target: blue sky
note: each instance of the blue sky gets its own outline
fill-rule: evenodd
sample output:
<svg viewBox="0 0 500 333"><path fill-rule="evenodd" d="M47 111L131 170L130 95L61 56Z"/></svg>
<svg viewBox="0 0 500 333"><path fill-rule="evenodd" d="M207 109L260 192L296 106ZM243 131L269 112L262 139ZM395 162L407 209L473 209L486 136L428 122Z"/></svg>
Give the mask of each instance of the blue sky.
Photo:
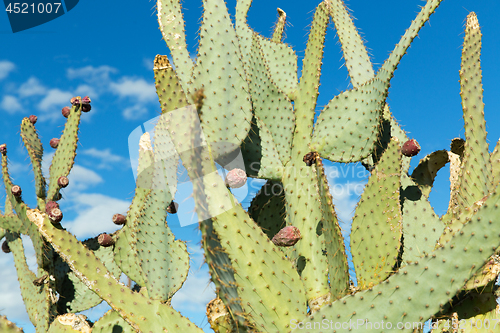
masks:
<svg viewBox="0 0 500 333"><path fill-rule="evenodd" d="M52 150L48 144L51 138L60 136L65 121L60 112L73 95L89 95L92 99L92 111L82 116L78 154L61 207L65 215L63 225L83 238L114 230L110 218L115 213L126 213L135 185L129 158L128 136L138 126L159 114L159 103L155 92L152 65L155 54L169 54L158 27L153 2L121 1L118 6L115 2L82 0L73 10L53 21L23 32L12 34L6 13L0 13L0 143L8 144L11 175L23 189L23 196L31 207L35 205L32 175L27 155L21 144L19 129L22 118L34 113L39 119L37 126L48 156L44 160L48 166ZM422 148L420 159L433 151L448 148L452 138L464 136L458 79L465 18L471 10L477 13L483 36L482 62L485 114L491 151L500 136L499 84L500 24L498 18L500 3L496 1L450 0L443 2L415 40L400 64L391 83L388 102L395 117L412 138L416 138ZM420 0L348 1L376 69L381 65L424 3ZM269 37L277 17L276 7L281 7L287 14L286 41L297 51L300 66L314 9L320 1L254 1L248 19L253 29ZM174 221L172 227L175 234L188 241L192 256L190 277L172 305L208 331L204 306L213 296L199 246L199 235L195 224L182 228ZM346 230L362 186L368 178L359 165L330 166L328 172L337 210ZM333 23L327 33L318 107L324 105L333 97L350 86ZM25 332L33 332L22 303L13 263L9 255L0 255L0 312L25 328ZM191 54L196 55L196 40L201 18L201 1L184 0L187 40ZM430 200L439 215L445 212L449 196L448 174L445 167L438 175ZM87 314L93 319L102 313L102 307ZM228 1L229 12L234 13L235 0ZM4 200L3 192L0 196L0 208ZM416 165L418 158L413 158L412 166Z"/></svg>

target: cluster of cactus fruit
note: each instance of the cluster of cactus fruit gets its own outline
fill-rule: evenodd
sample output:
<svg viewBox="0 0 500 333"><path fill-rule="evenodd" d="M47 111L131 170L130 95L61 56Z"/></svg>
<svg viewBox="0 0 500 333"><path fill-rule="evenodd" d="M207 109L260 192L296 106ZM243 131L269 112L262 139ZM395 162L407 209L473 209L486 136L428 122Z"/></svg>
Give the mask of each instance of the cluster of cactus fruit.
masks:
<svg viewBox="0 0 500 333"><path fill-rule="evenodd" d="M495 281L499 271L500 224L499 220L500 140L492 154L488 150L483 109L480 61L481 34L475 13L467 16L460 77L466 140L453 139L450 150L440 150L423 157L410 175L410 159L421 151L417 142L409 139L390 113L386 100L391 76L414 38L441 1L429 0L376 74L343 0L323 0L316 9L302 66L302 76L298 79L296 54L282 39L287 14L278 8L279 18L271 39L255 33L245 22L252 0L237 0L234 24L223 0L205 0L197 60L192 61L186 46L180 0L158 0L157 7L159 25L175 66L175 70L166 56L157 56L154 63L155 83L163 113L155 126L153 144L148 132L141 137L135 195L127 215L116 214L112 220L122 228L113 234L105 233L82 242L64 229L63 215L57 203L75 159L81 113L90 111L90 98L75 97L62 111L67 120L62 136L49 142L55 150L47 183L41 169L42 145L35 129L36 116L23 119L20 132L33 166L38 207L30 208L23 202L20 187L12 184L8 171L6 145L0 146L3 180L7 195L4 213L0 217L2 251L12 252L25 305L37 332L203 332L173 308L169 302L185 281L190 263L185 243L176 239L168 227L167 213L176 213L177 168L180 159L193 183L193 194L206 261L218 296L207 305L207 317L214 332L363 331L423 331L418 324L430 319L438 320L435 331L478 331L480 322L494 327L498 318ZM353 217L350 248L357 282L350 281L346 248L333 205L322 159L345 163L360 162L372 173ZM315 119L325 35L331 18L334 22L353 88L334 97ZM438 217L427 200L437 172L448 163L450 168L450 204L446 215ZM268 180L245 211L231 192L247 183L247 176ZM28 235L34 244L38 268L34 273L27 265L20 234ZM79 313L104 301L112 308L93 324ZM122 272L136 283L131 288L118 281ZM224 180L217 173L217 164L231 171ZM0 326L14 332L13 324L0 317ZM232 160L241 153L245 166L235 167ZM268 191L277 185L282 191Z"/></svg>

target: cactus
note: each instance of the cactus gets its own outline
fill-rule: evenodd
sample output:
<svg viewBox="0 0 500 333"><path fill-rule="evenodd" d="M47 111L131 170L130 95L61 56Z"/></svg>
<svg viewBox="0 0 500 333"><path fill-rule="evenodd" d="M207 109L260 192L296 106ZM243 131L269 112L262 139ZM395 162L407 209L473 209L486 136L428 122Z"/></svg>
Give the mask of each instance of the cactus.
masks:
<svg viewBox="0 0 500 333"><path fill-rule="evenodd" d="M155 84L162 112L151 139L149 132L141 136L135 194L126 215L115 214L112 221L122 228L111 234L103 230L99 236L81 242L64 229L64 216L58 204L61 189L71 185L68 180L76 154L80 117L91 110L89 97L74 97L61 113L67 119L61 138L51 140L50 146L56 150L47 179L41 174L42 144L35 127L36 119L33 115L22 120L21 134L34 170L37 207L31 208L24 203L20 186L13 185L9 174L6 145L0 145L2 176L7 195L5 210L0 216L2 250L13 255L25 306L37 332L203 332L171 306L170 301L186 280L190 262L185 242L177 240L168 225L168 213L176 214L177 167L180 160L193 183L193 195L206 260L218 296L207 305L207 318L214 332L240 332L345 331L356 327L365 332L382 332L402 324L437 319L435 330L446 328L449 319L457 328L462 320L497 320L495 282L500 271L499 246L500 225L496 221L499 211L499 142L491 155L488 150L483 109L480 61L481 34L475 13L468 14L460 75L466 141L453 140L450 150L439 150L424 157L410 175L410 161L420 150L416 141L410 140L394 119L386 102L390 81L399 62L441 0L428 0L379 71L375 73L362 41L342 0L324 0L316 7L299 80L296 54L282 39L287 14L278 8L279 18L271 38L260 36L247 25L247 16L252 0L238 0L234 24L222 0L205 0L198 55L194 64L187 51L180 0L157 0L158 24L174 60L172 65L166 56L157 55L154 64ZM350 281L346 248L326 179L323 159L344 163L361 162L372 173L354 214L350 245L357 281ZM353 88L339 94L315 117L325 37L330 18L335 24ZM428 200L437 171L450 163L451 194L448 212L440 218L435 214ZM247 183L247 176L268 180L246 212L231 192ZM29 235L34 245L38 267L35 273L28 268L20 235ZM105 301L112 309L92 324L80 312ZM135 282L133 289L118 281L122 272ZM225 178L218 175L216 163L231 171ZM6 319L0 318L0 326L16 330ZM235 156L241 153L243 165L236 165ZM278 186L279 193L267 190Z"/></svg>

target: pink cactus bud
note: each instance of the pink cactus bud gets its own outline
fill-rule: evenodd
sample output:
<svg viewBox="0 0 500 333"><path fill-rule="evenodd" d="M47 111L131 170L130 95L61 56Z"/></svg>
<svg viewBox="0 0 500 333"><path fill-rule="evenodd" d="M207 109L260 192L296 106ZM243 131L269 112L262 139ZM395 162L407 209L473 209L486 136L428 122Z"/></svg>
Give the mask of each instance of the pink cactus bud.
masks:
<svg viewBox="0 0 500 333"><path fill-rule="evenodd" d="M56 149L57 148L60 141L60 139L56 138L54 138L50 140L49 144L52 148Z"/></svg>
<svg viewBox="0 0 500 333"><path fill-rule="evenodd" d="M126 222L126 216L125 216L121 214L114 214L112 220L114 224L119 225L124 225Z"/></svg>
<svg viewBox="0 0 500 333"><path fill-rule="evenodd" d="M56 208L59 209L59 204L57 202L53 201L49 201L48 203L47 201L46 208L46 213L49 213L52 209Z"/></svg>
<svg viewBox="0 0 500 333"><path fill-rule="evenodd" d="M90 104L91 102L91 100L89 96L86 96L82 98L82 103L85 104Z"/></svg>
<svg viewBox="0 0 500 333"><path fill-rule="evenodd" d="M114 245L115 241L114 240L110 235L106 233L103 233L98 236L98 242L101 246L106 247L108 247Z"/></svg>
<svg viewBox="0 0 500 333"><path fill-rule="evenodd" d="M70 114L71 109L69 108L71 107L66 106L64 108L63 106L61 113L62 111L62 115L66 118L68 118Z"/></svg>
<svg viewBox="0 0 500 333"><path fill-rule="evenodd" d="M411 157L417 155L420 151L421 148L420 147L418 143L415 139L413 139L406 141L403 145L402 149L402 153L404 156Z"/></svg>
<svg viewBox="0 0 500 333"><path fill-rule="evenodd" d="M62 188L64 188L68 186L69 185L69 181L67 177L63 176L61 176L60 178L59 176L58 182L58 186Z"/></svg>
<svg viewBox="0 0 500 333"><path fill-rule="evenodd" d="M0 144L0 152L3 156L4 155L7 153L7 146L6 144L2 144L1 146Z"/></svg>
<svg viewBox="0 0 500 333"><path fill-rule="evenodd" d="M12 186L11 190L12 194L16 197L21 197L22 191L20 187L21 186L15 185L13 186Z"/></svg>
<svg viewBox="0 0 500 333"><path fill-rule="evenodd" d="M227 176L225 181L227 186L231 188L239 188L245 185L245 184L247 180L247 176L244 170L236 168L228 172Z"/></svg>
<svg viewBox="0 0 500 333"><path fill-rule="evenodd" d="M29 121L34 125L37 121L37 116L34 115L30 115L29 117Z"/></svg>
<svg viewBox="0 0 500 333"><path fill-rule="evenodd" d="M170 205L166 209L168 213L172 214L176 214L178 209L178 207L179 205L173 201L172 201Z"/></svg>
<svg viewBox="0 0 500 333"><path fill-rule="evenodd" d="M85 112L89 112L91 109L91 105L89 104L82 104L81 107L82 111Z"/></svg>
<svg viewBox="0 0 500 333"><path fill-rule="evenodd" d="M79 105L80 103L81 98L82 97L79 96L71 98L70 103L73 105Z"/></svg>
<svg viewBox="0 0 500 333"><path fill-rule="evenodd" d="M54 208L48 212L48 215L51 221L55 223L57 223L61 221L63 217L63 215L62 211L58 208Z"/></svg>
<svg viewBox="0 0 500 333"><path fill-rule="evenodd" d="M7 241L4 241L2 244L2 251L5 253L10 253L11 251Z"/></svg>
<svg viewBox="0 0 500 333"><path fill-rule="evenodd" d="M301 235L299 229L293 226L286 226L277 233L272 239L272 241L275 245L280 246L286 247L295 245L301 238Z"/></svg>

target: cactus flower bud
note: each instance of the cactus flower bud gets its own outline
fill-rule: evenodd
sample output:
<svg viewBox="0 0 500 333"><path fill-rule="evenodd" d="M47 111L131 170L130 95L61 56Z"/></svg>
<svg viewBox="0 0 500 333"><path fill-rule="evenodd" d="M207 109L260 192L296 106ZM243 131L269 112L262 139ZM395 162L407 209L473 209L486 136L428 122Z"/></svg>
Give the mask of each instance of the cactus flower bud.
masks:
<svg viewBox="0 0 500 333"><path fill-rule="evenodd" d="M50 140L49 144L52 148L56 149L58 146L60 139L56 138L54 138Z"/></svg>
<svg viewBox="0 0 500 333"><path fill-rule="evenodd" d="M402 149L402 153L404 156L411 157L417 155L420 151L421 148L420 147L417 141L413 139L406 141L403 145Z"/></svg>
<svg viewBox="0 0 500 333"><path fill-rule="evenodd" d="M121 214L114 214L112 218L113 223L117 225L124 225L126 222L126 216L125 216Z"/></svg>
<svg viewBox="0 0 500 333"><path fill-rule="evenodd" d="M272 238L272 242L277 246L281 246L286 247L295 245L299 240L300 240L301 236L299 229L293 226L287 226L282 229Z"/></svg>
<svg viewBox="0 0 500 333"><path fill-rule="evenodd" d="M166 209L168 213L172 214L176 214L177 212L178 207L179 205L173 201L172 201L170 205Z"/></svg>
<svg viewBox="0 0 500 333"><path fill-rule="evenodd" d="M113 239L110 235L106 233L103 233L98 236L98 242L101 246L106 247L108 247L114 245L115 241Z"/></svg>
<svg viewBox="0 0 500 333"><path fill-rule="evenodd" d="M58 182L58 186L62 188L64 188L68 186L69 185L69 181L67 177L63 176L61 176L60 178L59 176Z"/></svg>
<svg viewBox="0 0 500 333"><path fill-rule="evenodd" d="M58 208L54 208L48 212L48 215L51 221L55 223L57 223L61 221L63 217L62 211Z"/></svg>
<svg viewBox="0 0 500 333"><path fill-rule="evenodd" d="M2 251L5 253L10 253L11 251L7 241L4 241L2 244Z"/></svg>
<svg viewBox="0 0 500 333"><path fill-rule="evenodd" d="M78 105L80 104L80 100L81 98L82 97L79 96L71 98L70 103L73 105Z"/></svg>
<svg viewBox="0 0 500 333"><path fill-rule="evenodd" d="M0 144L0 152L3 156L4 155L7 153L7 146L6 144L2 144L1 146Z"/></svg>
<svg viewBox="0 0 500 333"><path fill-rule="evenodd" d="M29 121L34 125L37 121L37 116L34 115L30 115L29 117Z"/></svg>
<svg viewBox="0 0 500 333"><path fill-rule="evenodd" d="M81 101L82 101L83 104L90 104L91 102L91 100L89 96L84 96L86 97L83 97Z"/></svg>
<svg viewBox="0 0 500 333"><path fill-rule="evenodd" d="M236 168L228 172L225 182L228 187L233 188L239 188L245 185L245 184L247 180L247 176L244 170Z"/></svg>
<svg viewBox="0 0 500 333"><path fill-rule="evenodd" d="M15 185L13 187L12 185L11 191L14 196L18 198L19 197L21 196L22 192L21 188L19 187L21 186Z"/></svg>
<svg viewBox="0 0 500 333"><path fill-rule="evenodd" d="M66 106L64 107L63 107L61 111L63 116L66 118L68 118L70 114L71 109L69 108L71 107Z"/></svg>

